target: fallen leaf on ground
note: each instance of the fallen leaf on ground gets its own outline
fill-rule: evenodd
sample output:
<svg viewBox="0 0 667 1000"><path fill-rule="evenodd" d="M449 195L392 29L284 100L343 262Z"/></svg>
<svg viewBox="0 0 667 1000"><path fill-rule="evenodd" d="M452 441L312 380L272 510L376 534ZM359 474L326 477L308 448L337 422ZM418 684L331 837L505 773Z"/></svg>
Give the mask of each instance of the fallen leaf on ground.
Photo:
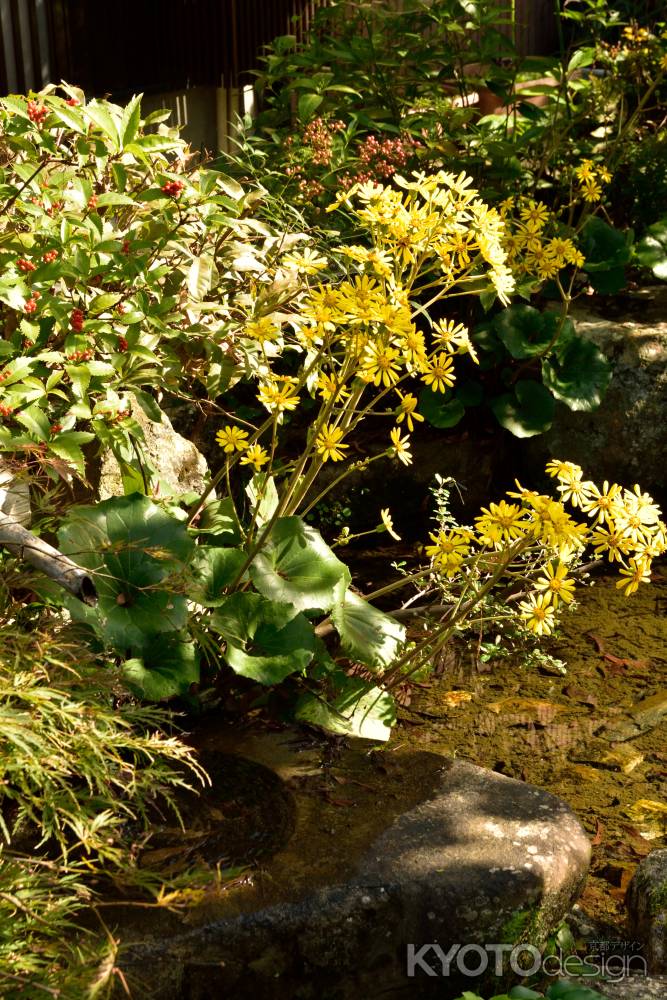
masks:
<svg viewBox="0 0 667 1000"><path fill-rule="evenodd" d="M648 840L656 839L667 835L667 805L661 802L645 799L640 799L624 810L625 814L635 823L639 826L641 836Z"/></svg>

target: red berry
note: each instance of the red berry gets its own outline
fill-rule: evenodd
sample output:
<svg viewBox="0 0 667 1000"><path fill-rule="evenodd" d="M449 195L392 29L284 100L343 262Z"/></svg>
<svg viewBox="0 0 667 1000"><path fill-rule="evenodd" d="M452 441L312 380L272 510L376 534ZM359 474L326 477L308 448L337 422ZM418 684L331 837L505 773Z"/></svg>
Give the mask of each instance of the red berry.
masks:
<svg viewBox="0 0 667 1000"><path fill-rule="evenodd" d="M59 432L62 431L62 425L58 423L53 423L55 424L51 425L50 430L51 434L54 435Z"/></svg>
<svg viewBox="0 0 667 1000"><path fill-rule="evenodd" d="M185 187L184 182L175 180L177 181L169 181L164 184L161 189L164 194L175 198L179 197Z"/></svg>
<svg viewBox="0 0 667 1000"><path fill-rule="evenodd" d="M43 254L43 258L44 262L49 263L53 262L57 259L59 255L57 250L53 249L54 250L50 250Z"/></svg>
<svg viewBox="0 0 667 1000"><path fill-rule="evenodd" d="M13 411L13 407L8 405L0 404L0 415L6 416L10 415Z"/></svg>
<svg viewBox="0 0 667 1000"><path fill-rule="evenodd" d="M122 336L118 336L118 352L123 353L127 351L129 346L127 339Z"/></svg>
<svg viewBox="0 0 667 1000"><path fill-rule="evenodd" d="M24 312L30 314L35 312L37 308L37 303L35 299L30 299L25 303L24 308Z"/></svg>
<svg viewBox="0 0 667 1000"><path fill-rule="evenodd" d="M27 106L27 110L28 116L33 123L39 126L41 125L48 112L47 108L43 105L40 105L37 101L29 100Z"/></svg>
<svg viewBox="0 0 667 1000"><path fill-rule="evenodd" d="M32 262L23 258L17 260L17 265L20 270L24 272L30 272L36 270L36 265Z"/></svg>
<svg viewBox="0 0 667 1000"><path fill-rule="evenodd" d="M92 195L88 200L87 205L88 209L92 211L96 208L98 199L96 195Z"/></svg>
<svg viewBox="0 0 667 1000"><path fill-rule="evenodd" d="M74 107L78 106L80 102L79 101L76 97L71 97L66 100L66 102L69 106Z"/></svg>
<svg viewBox="0 0 667 1000"><path fill-rule="evenodd" d="M130 241L126 239L123 243L122 249L122 253L127 254L131 253L130 252Z"/></svg>
<svg viewBox="0 0 667 1000"><path fill-rule="evenodd" d="M70 316L70 322L71 326L76 332L80 332L83 328L84 316L82 309L74 308Z"/></svg>

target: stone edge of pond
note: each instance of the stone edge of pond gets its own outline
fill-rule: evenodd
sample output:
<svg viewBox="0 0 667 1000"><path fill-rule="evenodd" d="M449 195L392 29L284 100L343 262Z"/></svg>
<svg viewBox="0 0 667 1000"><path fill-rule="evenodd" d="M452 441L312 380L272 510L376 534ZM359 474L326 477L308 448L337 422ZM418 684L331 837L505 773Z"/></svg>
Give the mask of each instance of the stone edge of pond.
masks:
<svg viewBox="0 0 667 1000"><path fill-rule="evenodd" d="M397 818L371 845L350 880L313 891L298 902L277 903L252 912L231 916L168 938L126 945L117 963L138 997L165 1000L204 1000L233 993L238 998L325 998L436 997L446 1000L478 985L480 975L493 973L496 952L486 947L521 942L538 948L571 907L583 887L590 859L590 843L578 819L565 803L544 790L463 761L444 759L439 785L431 797ZM492 991L497 993L503 979L494 979ZM504 972L510 971L504 954Z"/></svg>

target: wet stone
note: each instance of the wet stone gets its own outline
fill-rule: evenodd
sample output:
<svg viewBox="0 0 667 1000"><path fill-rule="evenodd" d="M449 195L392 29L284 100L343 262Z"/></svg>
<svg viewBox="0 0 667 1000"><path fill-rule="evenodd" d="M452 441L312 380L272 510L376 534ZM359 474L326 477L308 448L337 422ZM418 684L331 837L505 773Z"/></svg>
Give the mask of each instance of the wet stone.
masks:
<svg viewBox="0 0 667 1000"><path fill-rule="evenodd" d="M295 896L286 891L280 899L256 886L250 905L243 905L243 885L227 905L193 928L191 921L138 936L117 929L122 945L119 965L131 988L147 1000L205 1000L229 995L256 1000L290 998L302 1000L372 1000L377 997L451 999L477 982L458 967L457 952L469 945L462 969L480 966L493 973L495 958L484 946L524 942L539 947L568 911L579 894L588 869L591 848L581 825L565 803L540 789L465 762L425 753L410 758L416 785L419 767L429 766L433 780L425 788L424 797L375 831L364 848L357 843L357 857L344 873L333 866L326 884L314 883ZM299 797L299 785L293 787L297 817L291 844L273 859L274 865L299 848L299 812L310 804ZM341 814L337 837L354 842L354 809ZM391 782L382 786L383 795L392 796ZM326 855L329 846L323 837L320 850ZM500 981L492 978L492 994Z"/></svg>
<svg viewBox="0 0 667 1000"><path fill-rule="evenodd" d="M644 954L650 972L667 976L667 849L654 851L642 860L635 873L628 889L627 902L630 924L633 933L644 945ZM667 997L667 986L663 995Z"/></svg>

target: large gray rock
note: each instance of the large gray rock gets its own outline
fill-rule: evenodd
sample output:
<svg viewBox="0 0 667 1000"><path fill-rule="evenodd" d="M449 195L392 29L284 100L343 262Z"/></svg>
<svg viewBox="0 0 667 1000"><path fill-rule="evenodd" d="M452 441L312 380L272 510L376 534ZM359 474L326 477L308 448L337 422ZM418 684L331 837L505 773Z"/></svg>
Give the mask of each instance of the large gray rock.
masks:
<svg viewBox="0 0 667 1000"><path fill-rule="evenodd" d="M261 887L247 908L238 894L225 915L188 931L131 942L120 932L123 945L118 965L137 995L148 1000L206 1000L228 996L258 1000L285 998L305 1000L371 1000L375 998L454 998L476 981L469 974L479 967L493 972L497 954L485 948L519 942L538 948L575 901L586 875L590 854L588 838L567 805L545 791L462 761L442 758L434 788L423 801L401 815L367 846L351 876L342 882L332 870L330 884L307 891L298 898L263 903ZM518 961L531 964L535 954L524 950ZM492 978L489 992L495 993L502 980ZM508 954L504 954L504 971L509 973Z"/></svg>
<svg viewBox="0 0 667 1000"><path fill-rule="evenodd" d="M628 888L627 903L632 934L644 944L644 952L649 971L667 976L667 849L654 851L641 861Z"/></svg>
<svg viewBox="0 0 667 1000"><path fill-rule="evenodd" d="M168 416L163 412L161 422L150 420L139 406L132 403L132 416L142 428L144 438L142 448L151 466L155 469L159 484L154 491L158 497L166 497L188 492L203 493L208 467L205 458L192 443L175 431ZM124 494L120 468L113 454L108 450L103 453L97 490L100 500Z"/></svg>
<svg viewBox="0 0 667 1000"><path fill-rule="evenodd" d="M554 424L549 431L526 444L531 460L540 466L550 456L582 464L586 474L599 480L618 481L630 486L636 482L659 498L666 499L667 435L664 430L667 417L667 287L645 289L633 296L622 297L617 304L618 317L613 319L581 304L576 304L571 314L579 334L597 345L613 365L613 376L606 394L599 408L592 412L574 412L558 403ZM614 306L614 300L603 307L609 312Z"/></svg>

